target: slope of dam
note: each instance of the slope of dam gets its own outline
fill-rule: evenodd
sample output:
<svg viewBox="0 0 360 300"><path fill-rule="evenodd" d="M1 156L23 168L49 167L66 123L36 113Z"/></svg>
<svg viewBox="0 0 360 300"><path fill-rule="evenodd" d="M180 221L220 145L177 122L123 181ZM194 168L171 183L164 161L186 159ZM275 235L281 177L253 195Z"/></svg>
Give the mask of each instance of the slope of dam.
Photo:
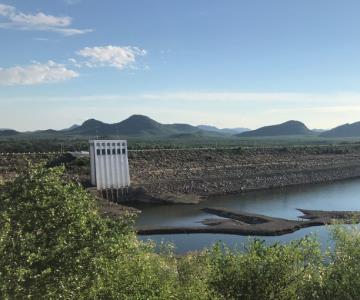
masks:
<svg viewBox="0 0 360 300"><path fill-rule="evenodd" d="M360 177L360 145L340 145L338 146L284 147L268 148L208 149L140 151L129 153L129 159L131 179L134 186L141 186L148 192L154 194L193 194L205 196L234 193L253 190L273 188L286 186L327 182L351 178Z"/></svg>

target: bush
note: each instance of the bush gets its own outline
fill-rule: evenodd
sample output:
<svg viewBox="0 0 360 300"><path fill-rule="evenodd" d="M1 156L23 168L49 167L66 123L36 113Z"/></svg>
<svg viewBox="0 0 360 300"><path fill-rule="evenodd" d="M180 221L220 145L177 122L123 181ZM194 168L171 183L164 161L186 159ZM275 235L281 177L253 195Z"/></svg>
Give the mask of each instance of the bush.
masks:
<svg viewBox="0 0 360 300"><path fill-rule="evenodd" d="M328 262L326 270L324 273L323 287L321 296L325 299L360 299L360 293L360 231L355 226L347 229L345 227L337 226L332 232L333 238L335 242L334 250L328 254Z"/></svg>
<svg viewBox="0 0 360 300"><path fill-rule="evenodd" d="M90 298L123 299L170 299L174 289L172 281L175 273L165 259L155 253L150 245L142 244L137 240L132 228L132 219L128 217L115 221L104 219L99 216L94 198L81 187L74 183L68 182L63 178L63 168L47 169L39 166L27 168L13 183L2 187L0 199L0 299L7 299L60 299L86 299Z"/></svg>
<svg viewBox="0 0 360 300"><path fill-rule="evenodd" d="M309 276L313 277L321 260L321 254L319 246L317 242L311 238L307 238L302 240L293 242L287 245L276 244L272 246L266 246L262 241L254 240L244 252L238 251L232 251L217 244L209 253L211 263L210 286L219 294L226 299L297 299L299 292Z"/></svg>

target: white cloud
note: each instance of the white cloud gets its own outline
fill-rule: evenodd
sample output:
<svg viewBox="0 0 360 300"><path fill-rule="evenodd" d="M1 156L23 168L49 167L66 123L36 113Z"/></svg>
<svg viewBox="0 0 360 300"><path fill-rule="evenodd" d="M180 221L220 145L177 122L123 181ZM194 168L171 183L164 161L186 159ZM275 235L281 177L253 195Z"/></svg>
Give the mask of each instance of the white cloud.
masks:
<svg viewBox="0 0 360 300"><path fill-rule="evenodd" d="M57 32L62 34L66 36L70 36L83 34L92 32L94 30L90 29L84 29L66 28L54 28L50 30L56 32Z"/></svg>
<svg viewBox="0 0 360 300"><path fill-rule="evenodd" d="M84 48L77 52L77 54L83 57L89 59L81 64L89 67L108 66L114 67L119 69L123 69L128 66L131 66L136 60L136 56L143 56L147 54L146 50L135 47L128 46L122 47L107 45L109 46L92 47L88 47Z"/></svg>
<svg viewBox="0 0 360 300"><path fill-rule="evenodd" d="M9 68L0 68L0 85L6 85L10 86L15 85L34 85L43 83L47 83L63 81L69 79L79 76L79 74L72 70L68 69L62 64L58 64L52 61L48 61L48 62L44 64L38 63L34 63L30 65L24 66L17 66Z"/></svg>
<svg viewBox="0 0 360 300"><path fill-rule="evenodd" d="M3 19L0 23L0 28L10 29L25 30L33 30L46 31L57 32L67 36L82 34L87 33L92 31L92 29L77 29L68 27L72 24L72 18L65 16L56 16L44 14L43 12L39 12L35 14L26 14L18 10L13 6L2 4L0 4L0 20Z"/></svg>

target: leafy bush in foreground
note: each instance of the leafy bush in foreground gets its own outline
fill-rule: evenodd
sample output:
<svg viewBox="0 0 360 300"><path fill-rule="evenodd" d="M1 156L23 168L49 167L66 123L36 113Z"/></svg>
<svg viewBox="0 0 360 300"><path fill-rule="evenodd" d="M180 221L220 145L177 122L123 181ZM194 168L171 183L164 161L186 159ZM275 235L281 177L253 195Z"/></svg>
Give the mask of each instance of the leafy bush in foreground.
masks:
<svg viewBox="0 0 360 300"><path fill-rule="evenodd" d="M244 251L232 251L218 244L209 250L177 257L169 250L156 253L152 244L139 242L133 230L132 216L128 216L116 221L100 217L94 198L81 187L65 179L62 168L45 168L38 166L28 168L12 182L0 185L0 299L198 299L360 299L360 231L356 228L336 227L333 233L335 243L334 250L323 253L318 242L310 237L284 245L277 244L270 246L256 240L250 243Z"/></svg>
<svg viewBox="0 0 360 300"><path fill-rule="evenodd" d="M153 251L149 245L145 246L138 242L127 217L117 222L99 217L95 201L84 189L74 183L67 182L63 177L63 170L59 168L49 169L38 167L28 169L11 184L2 187L0 199L0 299L42 299L114 298L129 299L169 298L171 294L171 280L174 273Z"/></svg>

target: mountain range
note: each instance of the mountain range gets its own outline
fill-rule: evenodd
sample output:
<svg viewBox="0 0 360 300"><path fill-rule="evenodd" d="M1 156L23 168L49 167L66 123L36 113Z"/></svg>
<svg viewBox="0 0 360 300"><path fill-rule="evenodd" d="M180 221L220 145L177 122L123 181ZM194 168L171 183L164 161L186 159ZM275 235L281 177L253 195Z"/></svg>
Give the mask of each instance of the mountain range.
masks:
<svg viewBox="0 0 360 300"><path fill-rule="evenodd" d="M48 137L46 136L57 137L75 136L92 137L118 136L125 137L132 137L144 138L149 137L163 138L214 137L235 137L244 138L255 137L259 138L266 137L291 136L316 136L330 138L360 137L360 122L342 125L330 130L323 131L315 130L310 130L303 122L292 120L279 124L259 128L255 130L251 130L247 128L226 128L220 129L214 126L206 125L193 126L188 124L162 124L146 116L140 115L133 115L128 118L120 122L110 124L94 119L90 119L79 125L76 124L68 128L57 130L50 129L31 132L20 132L10 129L0 129L0 137L27 136Z"/></svg>
<svg viewBox="0 0 360 300"><path fill-rule="evenodd" d="M198 133L202 130L192 125L184 124L162 124L146 116L138 115L133 115L130 117L120 122L111 124L105 123L94 119L90 119L86 121L81 125L67 131L67 134L84 135L90 136L107 135L137 136L168 136L187 133Z"/></svg>

